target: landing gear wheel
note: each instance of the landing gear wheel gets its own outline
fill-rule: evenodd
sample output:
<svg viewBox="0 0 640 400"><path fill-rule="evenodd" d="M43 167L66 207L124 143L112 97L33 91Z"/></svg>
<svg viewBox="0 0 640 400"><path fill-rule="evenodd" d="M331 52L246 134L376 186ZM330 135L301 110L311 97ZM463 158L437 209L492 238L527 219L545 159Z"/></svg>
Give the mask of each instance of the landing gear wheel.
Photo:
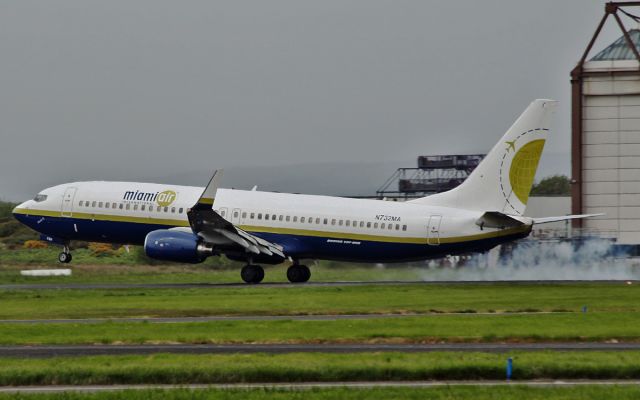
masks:
<svg viewBox="0 0 640 400"><path fill-rule="evenodd" d="M290 282L295 283L302 283L306 282L310 279L311 273L308 267L304 265L293 265L287 269L287 277Z"/></svg>
<svg viewBox="0 0 640 400"><path fill-rule="evenodd" d="M61 252L58 257L59 262L62 263L67 263L71 262L72 258L72 257L71 253L63 252Z"/></svg>
<svg viewBox="0 0 640 400"><path fill-rule="evenodd" d="M264 271L262 267L258 265L252 265L250 264L243 267L241 271L241 277L244 282L254 284L260 283L264 278Z"/></svg>

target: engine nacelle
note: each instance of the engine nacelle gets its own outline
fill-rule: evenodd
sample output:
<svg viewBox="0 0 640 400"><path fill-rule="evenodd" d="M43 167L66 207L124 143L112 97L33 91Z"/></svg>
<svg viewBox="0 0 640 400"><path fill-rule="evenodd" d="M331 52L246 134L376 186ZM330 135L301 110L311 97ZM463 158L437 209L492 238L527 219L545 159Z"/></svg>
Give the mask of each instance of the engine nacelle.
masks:
<svg viewBox="0 0 640 400"><path fill-rule="evenodd" d="M193 233L175 230L156 230L149 233L145 238L144 247L145 254L149 257L160 260L188 263L200 263L213 253L212 249L203 244L201 239Z"/></svg>

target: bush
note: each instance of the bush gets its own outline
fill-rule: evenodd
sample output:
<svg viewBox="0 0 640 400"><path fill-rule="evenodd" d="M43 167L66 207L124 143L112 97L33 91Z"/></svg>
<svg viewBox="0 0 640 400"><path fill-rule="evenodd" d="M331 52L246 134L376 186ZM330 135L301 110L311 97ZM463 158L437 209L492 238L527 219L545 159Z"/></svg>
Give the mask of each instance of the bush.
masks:
<svg viewBox="0 0 640 400"><path fill-rule="evenodd" d="M26 249L40 249L47 248L48 244L45 242L38 240L28 240L24 242L23 247Z"/></svg>
<svg viewBox="0 0 640 400"><path fill-rule="evenodd" d="M105 257L112 256L116 254L111 244L105 243L91 242L93 243L89 243L88 248L91 252L93 256L100 257Z"/></svg>

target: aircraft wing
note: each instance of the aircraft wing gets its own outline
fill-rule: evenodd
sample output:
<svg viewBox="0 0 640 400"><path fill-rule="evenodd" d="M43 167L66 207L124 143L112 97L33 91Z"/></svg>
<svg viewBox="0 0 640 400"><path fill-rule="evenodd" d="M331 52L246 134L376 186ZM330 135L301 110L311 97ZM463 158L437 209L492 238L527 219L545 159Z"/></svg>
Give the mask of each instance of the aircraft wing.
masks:
<svg viewBox="0 0 640 400"><path fill-rule="evenodd" d="M218 187L222 174L222 170L217 170L197 202L187 213L192 231L219 250L224 253L249 253L253 255L281 260L285 258L282 246L270 242L245 231L225 219L212 209Z"/></svg>

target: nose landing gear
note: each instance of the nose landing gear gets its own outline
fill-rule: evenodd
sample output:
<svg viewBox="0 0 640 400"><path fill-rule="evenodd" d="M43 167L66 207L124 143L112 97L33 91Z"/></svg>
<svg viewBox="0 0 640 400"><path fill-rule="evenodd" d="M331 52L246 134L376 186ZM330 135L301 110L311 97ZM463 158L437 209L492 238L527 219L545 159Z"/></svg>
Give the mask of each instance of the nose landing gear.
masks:
<svg viewBox="0 0 640 400"><path fill-rule="evenodd" d="M72 259L72 256L68 245L64 245L63 247L63 251L58 255L58 261L61 263L70 263Z"/></svg>

